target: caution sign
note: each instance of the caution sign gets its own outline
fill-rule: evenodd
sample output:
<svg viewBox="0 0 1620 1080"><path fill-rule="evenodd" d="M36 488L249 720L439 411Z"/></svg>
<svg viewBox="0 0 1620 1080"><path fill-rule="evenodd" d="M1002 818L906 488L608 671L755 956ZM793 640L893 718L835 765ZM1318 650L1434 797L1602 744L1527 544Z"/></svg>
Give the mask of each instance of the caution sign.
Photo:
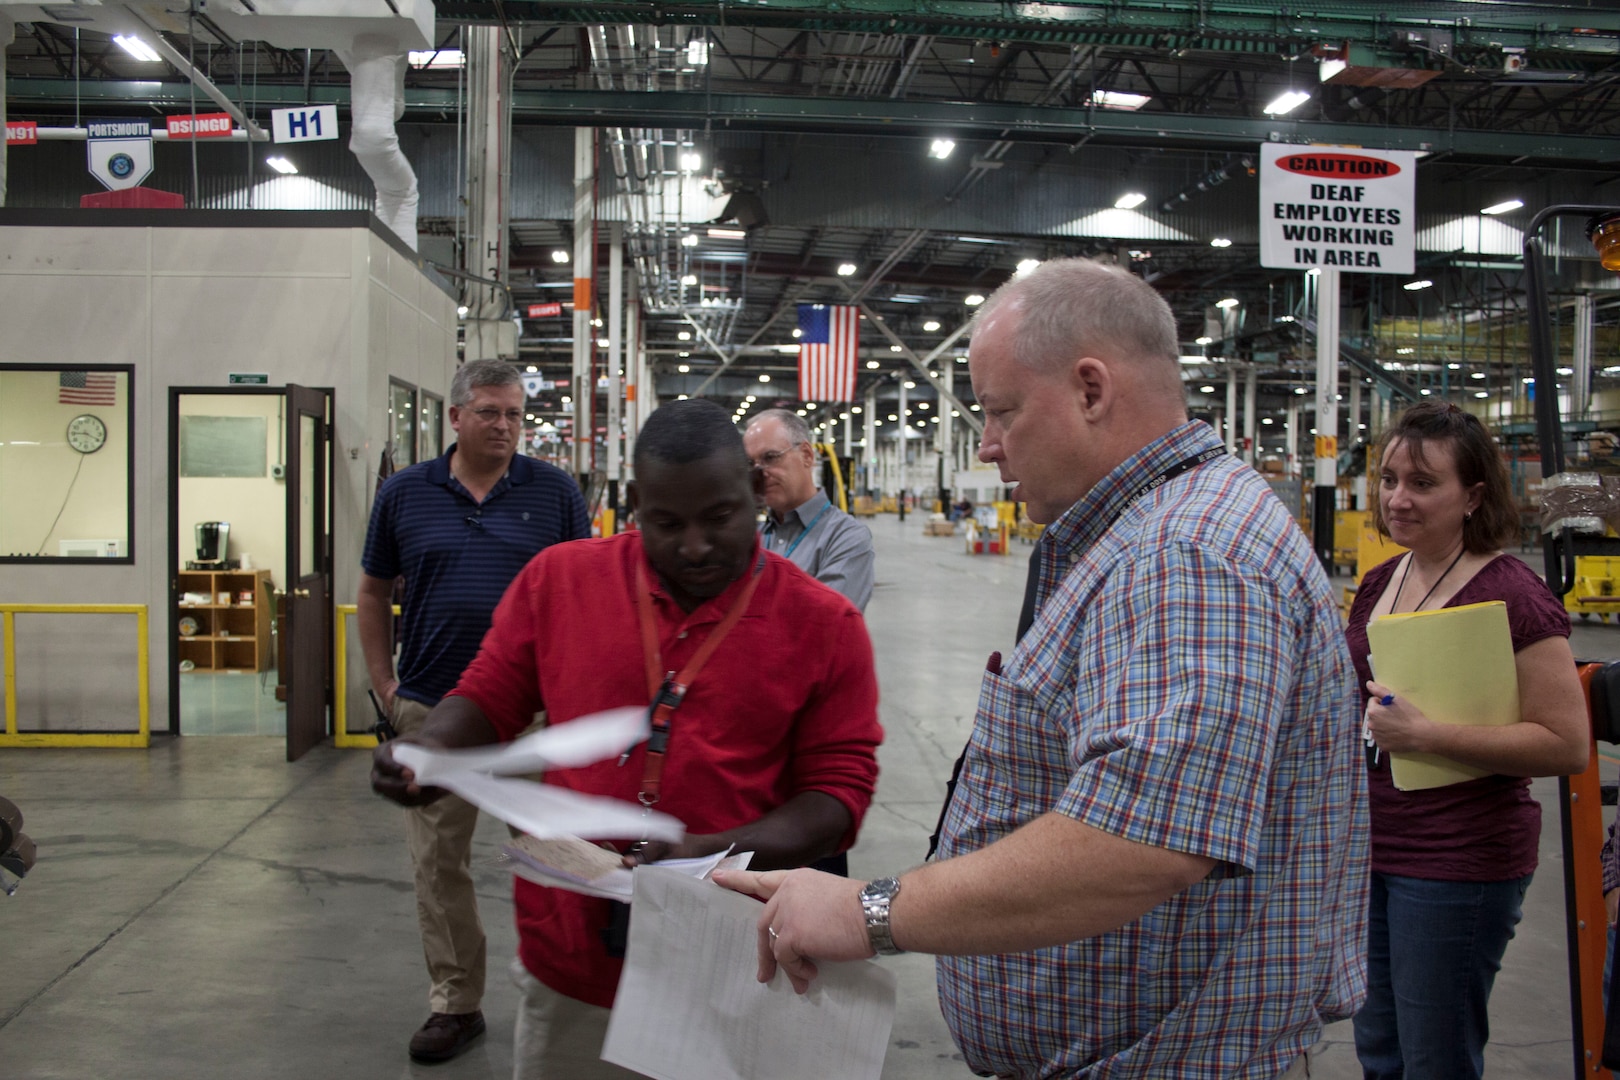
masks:
<svg viewBox="0 0 1620 1080"><path fill-rule="evenodd" d="M1411 274L1414 266L1416 156L1415 152L1333 147L1266 144L1261 147L1260 198L1260 264L1266 268L1306 270L1326 265L1363 273Z"/></svg>
<svg viewBox="0 0 1620 1080"><path fill-rule="evenodd" d="M1327 436L1317 435L1315 439L1315 457L1319 459L1324 458L1336 458L1338 453L1336 436Z"/></svg>
<svg viewBox="0 0 1620 1080"><path fill-rule="evenodd" d="M87 162L90 173L110 190L121 190L138 186L153 170L152 135L148 120L107 119L87 121Z"/></svg>

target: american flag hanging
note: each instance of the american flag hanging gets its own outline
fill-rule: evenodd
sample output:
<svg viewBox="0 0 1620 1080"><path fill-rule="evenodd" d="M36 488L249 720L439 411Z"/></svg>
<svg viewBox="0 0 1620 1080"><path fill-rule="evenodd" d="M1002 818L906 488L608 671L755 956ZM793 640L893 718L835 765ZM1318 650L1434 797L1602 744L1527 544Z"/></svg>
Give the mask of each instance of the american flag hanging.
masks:
<svg viewBox="0 0 1620 1080"><path fill-rule="evenodd" d="M117 375L113 373L74 371L60 371L59 376L59 388L58 399L60 404L114 406L117 402Z"/></svg>
<svg viewBox="0 0 1620 1080"><path fill-rule="evenodd" d="M848 402L854 400L859 339L860 313L858 307L800 304L798 308L800 335L799 366L800 400L819 402Z"/></svg>

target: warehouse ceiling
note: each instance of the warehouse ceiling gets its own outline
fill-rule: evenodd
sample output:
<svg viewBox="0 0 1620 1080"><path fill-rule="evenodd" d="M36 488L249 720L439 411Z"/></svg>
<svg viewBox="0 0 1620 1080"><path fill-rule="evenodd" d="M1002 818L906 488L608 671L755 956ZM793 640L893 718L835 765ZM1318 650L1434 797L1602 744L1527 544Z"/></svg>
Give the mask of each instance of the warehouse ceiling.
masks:
<svg viewBox="0 0 1620 1080"><path fill-rule="evenodd" d="M403 137L420 147L454 129L465 91L455 58L466 24L500 25L514 56L513 115L518 134L568 160L574 126L602 128L600 196L633 195L644 179L612 177L611 139L640 140L677 188L693 192L674 219L642 224L666 280L646 283L649 340L663 393L698 391L740 401L765 375L791 386L794 302L864 303L862 381L892 387L964 323L971 306L1030 259L1093 254L1130 264L1170 297L1189 353L1257 361L1266 405L1280 409L1312 376L1308 283L1297 274L1258 267L1255 154L1263 141L1367 145L1420 151L1418 276L1435 284L1415 292L1394 276L1345 274L1346 336L1408 394L1477 384L1510 392L1525 367L1516 240L1536 209L1553 202L1620 203L1620 12L1611 4L1422 3L1409 16L1383 2L1276 5L1194 2L1038 4L869 0L767 0L751 3L509 3L438 3L435 55L409 71ZM22 24L6 55L11 116L54 123L86 112L172 113L189 88L176 67L133 60L103 35L47 19ZM230 38L197 7L174 6L166 38L236 100L255 107L347 99L347 73L323 50L285 50ZM572 250L571 178L553 173L540 206L510 221L513 296L520 307L558 298L573 269L551 255ZM424 253L452 261L465 224L424 177ZM569 361L567 321L529 320L524 327L523 361L560 375ZM1577 236L1560 237L1562 289L1612 290ZM1620 304L1599 298L1596 369L1620 366ZM1147 197L1126 229L1110 213L1114 199L1133 190ZM1189 366L1194 393L1219 381L1223 362ZM1290 89L1310 96L1285 116L1264 109ZM1480 220L1482 206L1522 198L1523 210ZM947 157L930 156L939 139L953 143ZM954 363L961 339L939 355Z"/></svg>

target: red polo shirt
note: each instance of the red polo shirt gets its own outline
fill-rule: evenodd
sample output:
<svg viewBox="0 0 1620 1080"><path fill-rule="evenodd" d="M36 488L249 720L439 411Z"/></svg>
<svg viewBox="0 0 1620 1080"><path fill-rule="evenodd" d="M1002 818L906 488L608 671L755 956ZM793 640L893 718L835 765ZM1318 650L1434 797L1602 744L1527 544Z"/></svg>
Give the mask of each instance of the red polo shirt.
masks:
<svg viewBox="0 0 1620 1080"><path fill-rule="evenodd" d="M743 616L704 666L673 719L658 809L681 819L691 834L705 834L749 824L801 792L821 791L844 803L853 820L842 847L852 844L877 780L876 747L881 742L873 654L862 616L845 598L769 552L761 580ZM503 741L514 738L543 707L553 725L609 708L649 703L636 606L636 563L645 559L638 531L612 537L553 546L538 554L516 578L494 612L491 629L454 691L478 704ZM622 963L607 956L599 936L609 917L609 902L516 879L514 892L521 959L534 976L557 992L598 1006L611 1007ZM649 572L664 670L679 670L726 615L743 581L686 614ZM635 802L644 776L645 743L621 767L616 760L546 774L546 783Z"/></svg>

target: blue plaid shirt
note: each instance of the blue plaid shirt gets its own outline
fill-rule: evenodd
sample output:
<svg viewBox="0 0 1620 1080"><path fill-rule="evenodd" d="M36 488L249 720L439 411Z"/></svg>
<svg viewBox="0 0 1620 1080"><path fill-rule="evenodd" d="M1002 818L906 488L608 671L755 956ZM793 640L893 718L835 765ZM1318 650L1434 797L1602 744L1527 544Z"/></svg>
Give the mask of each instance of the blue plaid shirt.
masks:
<svg viewBox="0 0 1620 1080"><path fill-rule="evenodd" d="M1323 1023L1349 1017L1365 998L1367 806L1353 671L1330 588L1305 536L1254 470L1223 454L1133 500L1143 485L1170 467L1220 443L1208 426L1189 422L1125 461L1048 529L1036 619L1000 674L987 670L960 784L945 822L943 858L981 849L1049 810L1138 843L1210 857L1220 864L1212 875L1116 931L1024 954L939 958L938 980L944 1016L969 1063L980 1072L1022 1077L1273 1079L1318 1039ZM1084 889L1091 868L1075 867L1075 887Z"/></svg>

